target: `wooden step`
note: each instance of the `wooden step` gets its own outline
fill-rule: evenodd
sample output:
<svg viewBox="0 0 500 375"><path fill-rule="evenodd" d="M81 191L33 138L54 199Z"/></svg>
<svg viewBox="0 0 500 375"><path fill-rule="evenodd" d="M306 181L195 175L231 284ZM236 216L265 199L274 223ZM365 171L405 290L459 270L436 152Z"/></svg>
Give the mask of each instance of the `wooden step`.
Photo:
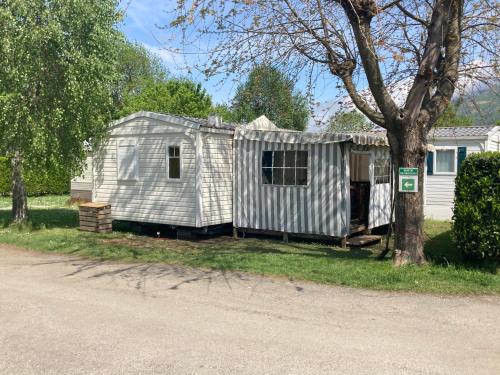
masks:
<svg viewBox="0 0 500 375"><path fill-rule="evenodd" d="M350 233L357 233L362 232L366 230L367 230L367 226L364 224L359 224L351 223L350 226Z"/></svg>
<svg viewBox="0 0 500 375"><path fill-rule="evenodd" d="M348 238L347 243L348 246L356 247L367 246L375 244L380 242L382 238L382 236L376 235L360 235L354 237Z"/></svg>

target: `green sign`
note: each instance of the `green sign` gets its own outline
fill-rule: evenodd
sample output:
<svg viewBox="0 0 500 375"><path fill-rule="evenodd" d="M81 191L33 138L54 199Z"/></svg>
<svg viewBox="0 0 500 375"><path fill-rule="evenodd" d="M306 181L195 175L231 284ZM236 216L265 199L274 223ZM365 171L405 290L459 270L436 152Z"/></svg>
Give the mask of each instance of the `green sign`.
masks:
<svg viewBox="0 0 500 375"><path fill-rule="evenodd" d="M410 193L418 192L418 168L399 168L399 192Z"/></svg>
<svg viewBox="0 0 500 375"><path fill-rule="evenodd" d="M418 168L399 168L399 175L413 176L417 176L418 174Z"/></svg>
<svg viewBox="0 0 500 375"><path fill-rule="evenodd" d="M411 192L415 191L415 182L416 182L414 178L402 178L401 181L402 186L401 187L401 191L406 192Z"/></svg>

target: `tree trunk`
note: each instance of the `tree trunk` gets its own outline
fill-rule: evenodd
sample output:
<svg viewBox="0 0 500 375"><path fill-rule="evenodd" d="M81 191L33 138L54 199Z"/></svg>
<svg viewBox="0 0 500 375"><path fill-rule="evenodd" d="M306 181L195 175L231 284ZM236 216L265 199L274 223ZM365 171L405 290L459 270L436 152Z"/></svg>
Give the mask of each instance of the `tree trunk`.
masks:
<svg viewBox="0 0 500 375"><path fill-rule="evenodd" d="M424 252L424 243L423 228L424 222L423 207L424 209L423 192L424 167L426 151L426 138L423 128L414 124L404 124L395 131L388 133L391 146L395 171L395 240L394 263L397 266L413 263L414 264L423 264L426 262ZM418 168L418 192L399 192L399 167Z"/></svg>
<svg viewBox="0 0 500 375"><path fill-rule="evenodd" d="M12 174L11 178L12 188L12 220L15 222L22 222L26 220L28 216L27 201L27 196L26 189L23 176L22 158L17 150L11 160Z"/></svg>

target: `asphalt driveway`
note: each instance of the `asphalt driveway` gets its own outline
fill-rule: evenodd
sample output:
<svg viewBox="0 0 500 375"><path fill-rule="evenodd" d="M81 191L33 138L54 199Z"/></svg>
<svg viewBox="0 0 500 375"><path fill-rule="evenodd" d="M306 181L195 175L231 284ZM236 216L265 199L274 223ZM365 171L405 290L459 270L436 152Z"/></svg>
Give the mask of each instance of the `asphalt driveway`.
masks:
<svg viewBox="0 0 500 375"><path fill-rule="evenodd" d="M450 297L381 292L326 286L288 280L163 265L109 263L62 256L39 254L0 245L0 374L354 374L500 374L500 296Z"/></svg>

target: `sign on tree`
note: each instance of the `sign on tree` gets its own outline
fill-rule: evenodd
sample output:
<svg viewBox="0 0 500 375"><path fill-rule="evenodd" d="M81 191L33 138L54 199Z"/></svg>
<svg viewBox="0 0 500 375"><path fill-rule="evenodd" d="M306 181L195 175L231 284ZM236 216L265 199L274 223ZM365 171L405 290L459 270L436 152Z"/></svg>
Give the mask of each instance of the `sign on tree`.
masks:
<svg viewBox="0 0 500 375"><path fill-rule="evenodd" d="M418 168L399 168L399 192L411 193L418 192Z"/></svg>

